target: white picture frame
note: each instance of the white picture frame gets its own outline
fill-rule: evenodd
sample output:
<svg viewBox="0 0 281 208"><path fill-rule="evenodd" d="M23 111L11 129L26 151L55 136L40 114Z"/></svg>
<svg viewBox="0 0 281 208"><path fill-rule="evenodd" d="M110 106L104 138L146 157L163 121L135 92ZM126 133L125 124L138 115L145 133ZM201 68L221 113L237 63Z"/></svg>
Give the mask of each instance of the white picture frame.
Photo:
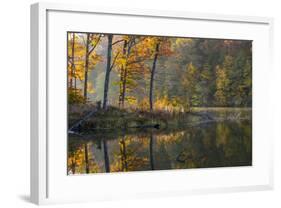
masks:
<svg viewBox="0 0 281 208"><path fill-rule="evenodd" d="M267 110L271 101L269 95L270 77L264 72L272 70L272 38L273 18L251 17L184 12L107 8L99 8L95 6L45 3L38 3L31 6L31 202L38 204L62 203L107 200L123 198L160 196L239 191L266 190L273 188L273 139L269 132L272 114ZM64 170L65 164L59 164L65 159L66 149L65 145L66 123L64 123L66 114L65 95L61 94L64 88L64 77L65 71L55 79L52 75L52 64L60 57L64 57L59 54L66 45L53 38L52 31L64 32L73 26L74 30L95 32L140 33L180 36L220 38L239 38L252 39L255 45L253 49L253 161L253 167L218 168L162 171L148 172L101 174L86 176L68 176ZM139 30L135 27L116 29L105 31L107 26L105 24L112 20L112 15L117 22L120 17L129 23L138 21L145 22L147 27ZM90 18L99 18L99 31L92 31L87 20ZM180 24L194 25L194 20L198 26L193 28L187 33L179 29ZM63 130L54 147L54 133L60 134L56 129L59 125ZM171 25L168 32L161 31L161 27L165 25L169 21ZM81 189L86 184L96 184L93 190L88 187ZM78 25L76 21L69 21L75 18L83 20L83 24ZM53 108L53 99L58 100L58 109ZM121 185L118 181L123 181L121 191L115 188ZM152 23L159 23L159 27L153 27ZM61 90L53 91L57 85ZM107 187L112 184L111 188L104 188L104 183ZM70 189L79 189L79 193ZM142 181L148 181L145 186ZM61 64L66 63L64 58ZM226 28L223 33L222 26ZM175 182L170 182L173 177ZM53 115L57 114L56 120Z"/></svg>

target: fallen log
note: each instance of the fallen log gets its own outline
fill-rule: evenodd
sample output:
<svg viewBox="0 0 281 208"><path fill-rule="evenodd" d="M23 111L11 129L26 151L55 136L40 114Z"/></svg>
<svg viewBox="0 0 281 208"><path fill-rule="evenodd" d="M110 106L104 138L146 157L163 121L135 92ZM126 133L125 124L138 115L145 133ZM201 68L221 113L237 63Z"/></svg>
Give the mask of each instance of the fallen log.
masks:
<svg viewBox="0 0 281 208"><path fill-rule="evenodd" d="M160 129L160 124L147 124L149 125L144 125L132 126L128 128L142 128L140 129L145 128L153 128Z"/></svg>
<svg viewBox="0 0 281 208"><path fill-rule="evenodd" d="M99 109L94 109L94 110L88 113L85 117L81 119L77 122L72 125L68 130L68 133L75 132L76 132L80 133L82 128L82 124L88 119L94 115L98 110Z"/></svg>

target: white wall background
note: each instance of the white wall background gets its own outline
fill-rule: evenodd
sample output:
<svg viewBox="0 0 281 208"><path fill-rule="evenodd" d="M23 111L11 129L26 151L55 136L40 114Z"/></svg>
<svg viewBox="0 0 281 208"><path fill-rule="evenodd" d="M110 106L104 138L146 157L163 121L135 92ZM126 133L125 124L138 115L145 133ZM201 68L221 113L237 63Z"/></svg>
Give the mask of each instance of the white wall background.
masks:
<svg viewBox="0 0 281 208"><path fill-rule="evenodd" d="M25 0L7 0L1 2L0 11L0 132L0 207L18 207L22 208L27 207L34 207L29 202L29 114L29 85L30 65L29 46L30 42L29 37L29 5L37 1ZM281 174L281 127L281 64L280 60L281 44L281 16L279 0L173 0L169 1L159 0L140 0L136 1L130 0L69 0L68 2L77 3L92 4L103 6L148 9L177 10L183 10L195 12L201 12L257 16L269 16L275 18L274 39L274 52L275 56L274 71L272 75L272 86L271 95L275 102L271 109L274 114L274 122L272 125L274 131L275 147L275 187L274 191L240 193L222 194L196 195L192 196L120 201L109 202L105 202L94 204L79 204L52 206L56 207L116 207L128 208L134 207L138 208L143 207L213 207L219 208L222 207L281 207L281 182L280 178ZM67 2L58 0L55 2ZM267 73L267 69L263 70Z"/></svg>

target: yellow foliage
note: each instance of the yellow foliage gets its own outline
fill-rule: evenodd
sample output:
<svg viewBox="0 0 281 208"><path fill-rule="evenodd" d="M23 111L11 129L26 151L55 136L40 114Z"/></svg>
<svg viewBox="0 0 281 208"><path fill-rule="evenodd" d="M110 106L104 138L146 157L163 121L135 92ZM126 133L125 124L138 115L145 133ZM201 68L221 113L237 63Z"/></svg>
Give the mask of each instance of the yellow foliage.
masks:
<svg viewBox="0 0 281 208"><path fill-rule="evenodd" d="M149 102L148 98L146 98L142 99L138 104L138 107L142 110L148 110L149 108Z"/></svg>
<svg viewBox="0 0 281 208"><path fill-rule="evenodd" d="M167 96L165 96L161 98L157 98L155 102L154 103L154 108L155 110L171 112L183 112L185 111L185 107L181 104L180 99L176 98L169 99Z"/></svg>
<svg viewBox="0 0 281 208"><path fill-rule="evenodd" d="M194 41L190 38L176 38L175 45L174 47L182 46L181 47L192 43Z"/></svg>
<svg viewBox="0 0 281 208"><path fill-rule="evenodd" d="M93 86L92 82L89 81L87 87L87 92L91 94L95 93L95 90Z"/></svg>

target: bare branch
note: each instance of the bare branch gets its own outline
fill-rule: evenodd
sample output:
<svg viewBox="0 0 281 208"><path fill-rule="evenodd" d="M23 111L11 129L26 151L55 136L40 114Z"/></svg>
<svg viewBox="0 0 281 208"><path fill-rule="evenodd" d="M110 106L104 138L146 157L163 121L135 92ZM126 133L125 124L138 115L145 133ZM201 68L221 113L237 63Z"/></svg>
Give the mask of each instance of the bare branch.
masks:
<svg viewBox="0 0 281 208"><path fill-rule="evenodd" d="M136 42L135 40L132 45L133 46L134 46L140 43L146 39L147 38L143 38L141 39L140 37L139 41Z"/></svg>
<svg viewBox="0 0 281 208"><path fill-rule="evenodd" d="M124 41L124 39L123 39L116 41L113 43L112 42L112 46L120 42Z"/></svg>
<svg viewBox="0 0 281 208"><path fill-rule="evenodd" d="M110 67L110 71L111 71L115 64L117 58L120 52L118 52L114 58L112 65Z"/></svg>
<svg viewBox="0 0 281 208"><path fill-rule="evenodd" d="M88 56L92 53L98 44L101 38L101 36L100 34L96 43L93 47L88 53Z"/></svg>

